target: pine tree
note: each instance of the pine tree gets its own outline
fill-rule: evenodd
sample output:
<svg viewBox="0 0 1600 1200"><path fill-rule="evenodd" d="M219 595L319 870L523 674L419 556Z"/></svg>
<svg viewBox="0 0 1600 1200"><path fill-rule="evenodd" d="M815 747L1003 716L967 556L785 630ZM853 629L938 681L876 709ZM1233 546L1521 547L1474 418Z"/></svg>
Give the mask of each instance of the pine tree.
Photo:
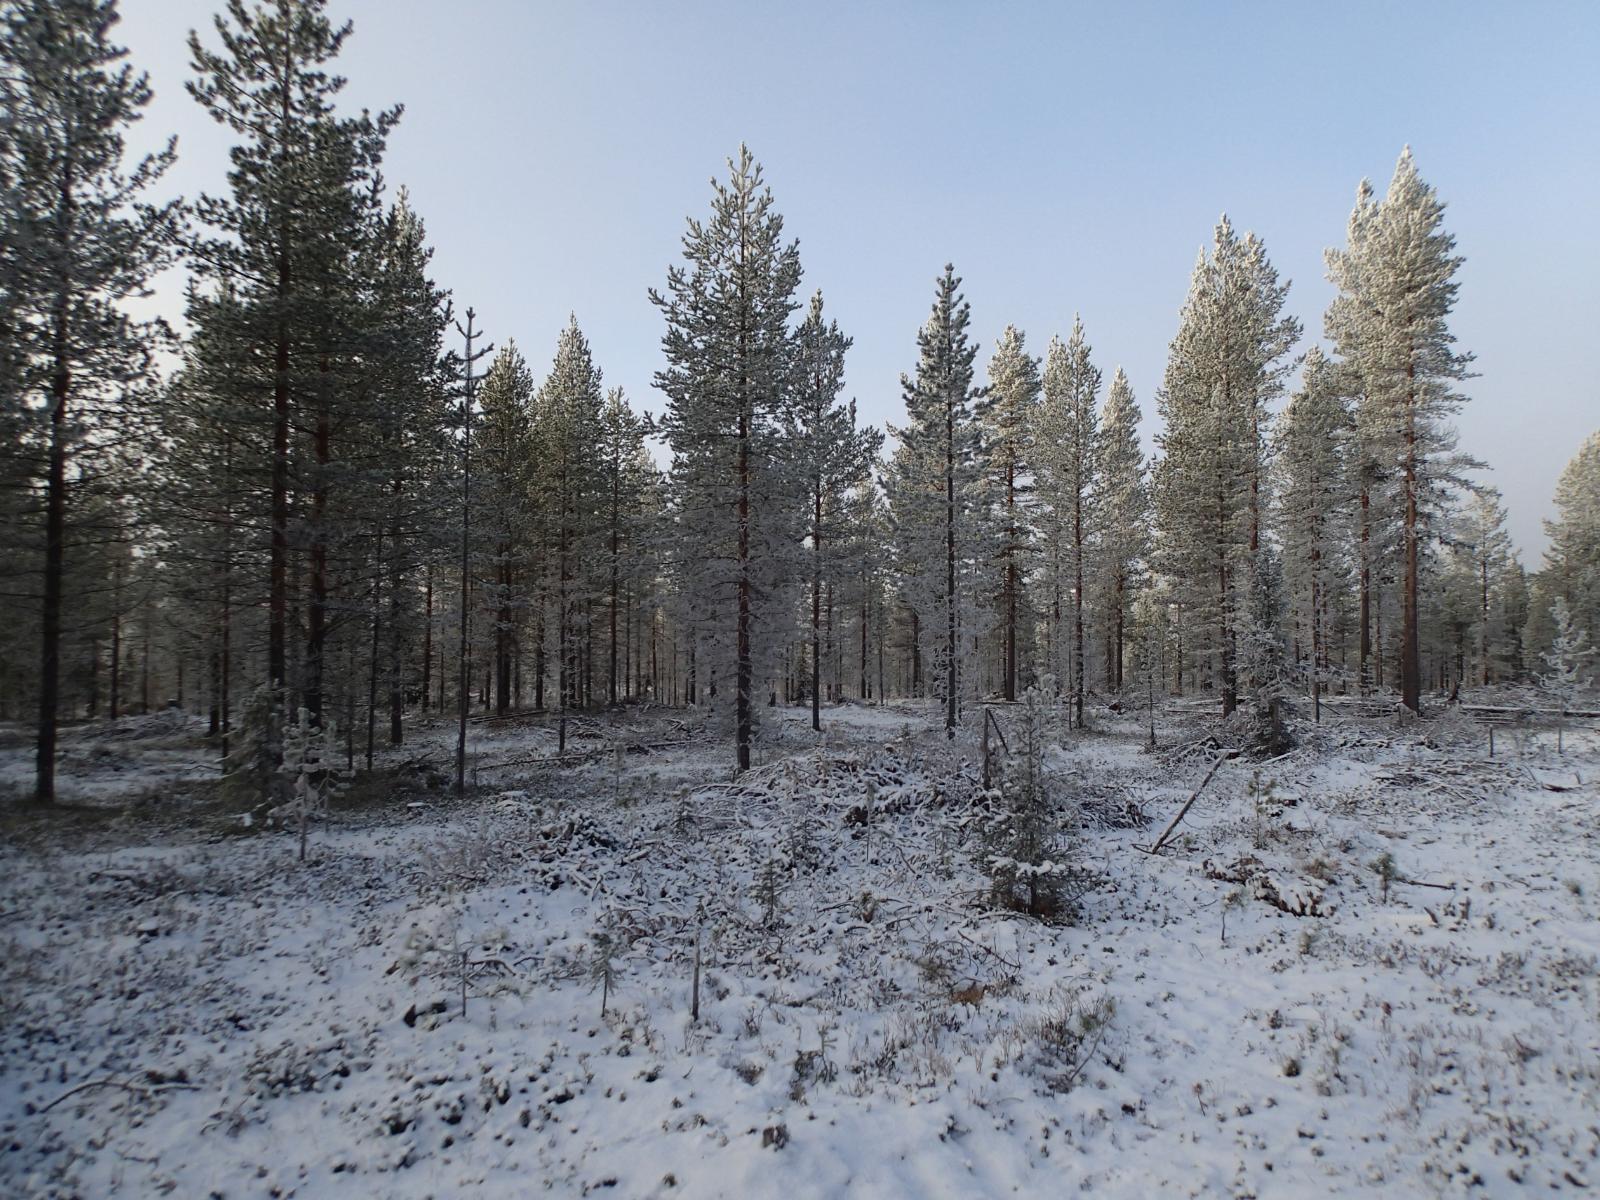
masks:
<svg viewBox="0 0 1600 1200"><path fill-rule="evenodd" d="M886 688L885 665L888 637L889 582L892 564L889 516L883 491L877 480L869 479L856 489L849 501L852 550L848 557L858 573L856 594L859 605L858 630L859 639L857 693L863 700L884 701Z"/></svg>
<svg viewBox="0 0 1600 1200"><path fill-rule="evenodd" d="M1026 352L1024 333L1009 325L1000 336L988 366L988 389L976 409L981 434L982 470L990 519L998 531L994 553L1001 569L997 600L1002 641L1002 697L1015 702L1019 693L1019 642L1029 617L1022 609L1028 559L1033 551L1032 505L1035 425L1038 418L1041 386L1038 360Z"/></svg>
<svg viewBox="0 0 1600 1200"><path fill-rule="evenodd" d="M230 767L237 648L244 643L256 595L248 584L261 560L250 519L264 495L242 466L253 458L247 439L224 418L241 377L246 374L242 348L229 335L234 326L232 299L225 293L194 326L186 347L184 365L169 384L161 408L161 453L154 464L161 561L175 570L174 594L195 610L207 613L211 627L208 652L211 723L225 773Z"/></svg>
<svg viewBox="0 0 1600 1200"><path fill-rule="evenodd" d="M1363 308L1353 289L1338 295L1326 314L1325 327L1338 352L1345 379L1343 387L1354 396L1354 433L1349 446L1347 470L1357 505L1357 544L1355 556L1358 590L1358 672L1360 689L1367 695L1381 680L1382 646L1374 637L1374 624L1382 617L1376 590L1393 549L1396 526L1383 494L1393 480L1384 455L1386 438L1381 410L1367 384L1369 373L1362 367L1378 340L1371 312ZM1358 186L1355 204L1347 223L1347 249L1326 251L1329 279L1336 282L1346 274L1353 278L1355 265L1364 259L1376 222L1377 204L1370 182L1364 179Z"/></svg>
<svg viewBox="0 0 1600 1200"><path fill-rule="evenodd" d="M1057 599L1065 589L1071 592L1072 620L1069 696L1075 725L1083 726L1086 682L1085 627L1087 565L1098 525L1100 454L1097 407L1101 376L1092 361L1081 320L1076 318L1068 342L1053 338L1046 354L1039 425L1041 490L1049 510L1057 580L1054 587Z"/></svg>
<svg viewBox="0 0 1600 1200"><path fill-rule="evenodd" d="M680 581L699 600L717 658L731 657L735 679L734 735L738 770L749 768L756 721L755 682L772 645L758 642L770 625L761 610L778 599L796 517L792 480L783 469L782 418L790 411L794 383L793 348L787 325L801 277L798 243L782 243L783 224L751 152L743 145L726 184L714 182L713 216L705 223L691 219L683 241L685 265L669 269L666 293L650 292L668 324L662 345L669 365L655 377L668 402L660 425L674 454L669 483L677 512L675 558ZM729 657L726 634L731 623L733 638Z"/></svg>
<svg viewBox="0 0 1600 1200"><path fill-rule="evenodd" d="M1557 517L1544 523L1550 546L1545 553L1546 572L1557 594L1565 600L1575 623L1593 642L1600 643L1600 431L1587 437L1558 479L1554 499Z"/></svg>
<svg viewBox="0 0 1600 1200"><path fill-rule="evenodd" d="M109 39L119 17L114 0L16 0L0 16L0 179L7 186L0 222L0 321L0 384L7 446L9 487L33 476L36 453L44 469L32 482L44 495L35 802L53 804L70 493L91 470L82 461L109 442L129 437L137 402L148 390L162 327L130 319L123 302L147 294L148 281L169 262L179 213L175 203L152 207L141 198L176 158L174 143L124 169L125 135L152 99L148 79L122 62L127 52Z"/></svg>
<svg viewBox="0 0 1600 1200"><path fill-rule="evenodd" d="M1555 697L1560 707L1561 722L1558 726L1558 750L1563 749L1564 727L1566 714L1582 691L1591 660L1595 653L1584 630L1577 626L1565 598L1558 595L1551 605L1552 636L1550 649L1542 656L1547 670L1538 677L1541 687Z"/></svg>
<svg viewBox="0 0 1600 1200"><path fill-rule="evenodd" d="M1471 493L1460 535L1463 550L1469 555L1478 632L1478 681L1486 686L1492 682L1495 662L1504 660L1506 627L1502 615L1504 608L1503 590L1506 577L1512 565L1514 551L1507 525L1507 513L1497 488L1485 487Z"/></svg>
<svg viewBox="0 0 1600 1200"><path fill-rule="evenodd" d="M820 732L824 586L829 588L849 570L844 551L849 550L850 495L868 481L882 441L880 432L857 427L854 403L840 404L844 375L844 357L851 344L834 322L825 322L821 291L813 295L806 317L794 333L796 392L787 434L788 450L797 478L804 487L807 513L805 532L809 554L810 691L812 728Z"/></svg>
<svg viewBox="0 0 1600 1200"><path fill-rule="evenodd" d="M930 446L906 437L906 432L891 426L889 431L898 441L883 474L884 516L889 542L886 558L895 599L903 619L895 621L897 650L905 665L902 693L918 698L926 695L928 635L923 626L925 614L934 612L938 593L937 580L943 576L932 557L939 545L939 473Z"/></svg>
<svg viewBox="0 0 1600 1200"><path fill-rule="evenodd" d="M1294 627L1305 634L1306 661L1315 721L1320 721L1322 691L1332 669L1329 638L1332 613L1346 582L1346 557L1354 497L1347 460L1353 432L1352 416L1338 368L1314 346L1306 354L1302 385L1291 397L1279 423L1277 460L1284 566Z"/></svg>
<svg viewBox="0 0 1600 1200"><path fill-rule="evenodd" d="M631 640L627 624L648 580L641 552L651 532L651 498L658 479L645 442L647 423L633 412L621 388L610 389L600 419L598 450L599 492L602 508L603 554L608 624L607 700L613 704L632 695ZM625 652L619 663L619 645Z"/></svg>
<svg viewBox="0 0 1600 1200"><path fill-rule="evenodd" d="M1157 523L1163 569L1181 586L1181 603L1198 635L1206 627L1210 637L1190 636L1191 653L1211 669L1211 684L1220 686L1223 714L1230 714L1239 702L1238 639L1257 564L1267 507L1266 450L1269 402L1278 394L1288 365L1280 361L1300 335L1299 322L1282 315L1288 284L1280 284L1260 241L1252 234L1239 238L1225 216L1217 226L1212 253L1198 260L1157 402L1166 428L1158 440L1163 452L1157 495Z"/></svg>
<svg viewBox="0 0 1600 1200"><path fill-rule="evenodd" d="M196 248L210 278L231 286L239 299L243 337L266 367L271 389L250 416L270 430L265 454L270 462L267 677L273 687L287 686L292 504L296 478L309 497L306 513L308 596L303 701L314 722L322 719L324 658L331 598L328 558L335 416L343 370L359 349L358 264L378 229L378 169L388 132L399 118L399 109L344 118L334 114L334 102L345 81L323 69L339 54L352 26L332 27L323 0L279 0L265 7L247 8L243 0L229 0L227 16L215 20L221 51L209 50L193 32L188 44L197 76L187 88L207 112L242 139L232 152L229 196L200 198L197 213L215 234ZM295 431L309 431L309 448L292 445Z"/></svg>
<svg viewBox="0 0 1600 1200"><path fill-rule="evenodd" d="M1092 884L1089 875L1076 860L1080 847L1075 811L1063 811L1045 765L1045 755L1053 733L1053 697L1035 686L1025 692L1013 733L1016 744L1007 759L994 809L986 816L979 845L983 864L991 878L991 897L1000 906L1047 918L1074 916L1076 903Z"/></svg>
<svg viewBox="0 0 1600 1200"><path fill-rule="evenodd" d="M1528 658L1524 635L1530 612L1530 589L1528 575L1518 556L1513 554L1503 574L1493 616L1498 630L1498 646L1495 651L1496 674L1504 678L1515 680L1524 678L1527 674Z"/></svg>
<svg viewBox="0 0 1600 1200"><path fill-rule="evenodd" d="M590 698L586 680L592 680L587 653L591 643L590 615L599 556L601 485L596 449L600 441L603 399L602 376L574 316L560 336L550 374L541 387L536 401L538 436L543 469L538 474L539 506L546 529L548 590L554 600L557 647L558 695L561 711L561 749L565 749L566 713L586 706Z"/></svg>
<svg viewBox="0 0 1600 1200"><path fill-rule="evenodd" d="M927 622L930 645L936 647L934 676L943 684L946 736L953 738L958 724L963 626L962 574L973 536L978 430L972 406L984 393L973 385L973 364L978 346L969 339L970 308L959 290L961 281L949 264L936 282L933 312L918 334L919 362L914 376L901 376L908 424L897 432L900 440L894 497L903 516L908 505L926 505L929 512L897 524L902 536L902 557L939 565L920 576L922 588L913 601L921 622Z"/></svg>
<svg viewBox="0 0 1600 1200"><path fill-rule="evenodd" d="M467 728L472 676L471 629L472 594L473 434L479 377L476 370L478 361L493 352L492 344L477 345L484 334L476 322L476 312L470 305L465 311L465 323L456 320L455 327L464 345L458 362L463 375L459 391L460 573L458 604L457 673L457 728L454 789L456 796L465 795Z"/></svg>
<svg viewBox="0 0 1600 1200"><path fill-rule="evenodd" d="M1423 630L1425 658L1432 663L1439 688L1448 689L1453 699L1458 699L1460 688L1472 678L1468 670L1468 651L1480 648L1486 635L1475 536L1470 512L1453 511L1440 538L1439 567L1435 577L1428 579L1423 602Z"/></svg>
<svg viewBox="0 0 1600 1200"><path fill-rule="evenodd" d="M511 704L513 666L519 632L529 603L528 571L531 566L535 487L534 412L535 389L532 374L514 342L507 338L492 361L478 390L481 418L477 432L477 473L475 529L487 552L489 578L484 585L494 623L494 689L496 714L506 714Z"/></svg>
<svg viewBox="0 0 1600 1200"><path fill-rule="evenodd" d="M452 418L449 405L455 362L443 343L452 318L449 300L428 275L431 257L424 224L401 189L373 249L371 312L362 386L370 392L372 417L364 429L370 484L381 493L372 515L378 534L371 593L373 648L372 683L376 685L379 640L387 641L385 673L391 746L402 744L408 635L417 627L415 572L438 559L447 514L455 512L446 450ZM369 695L369 757L376 695Z"/></svg>
<svg viewBox="0 0 1600 1200"><path fill-rule="evenodd" d="M1141 415L1128 379L1120 366L1115 374L1102 409L1098 436L1099 456L1099 518L1101 577L1104 583L1106 662L1106 688L1116 691L1123 687L1126 628L1140 569L1149 547L1150 496L1138 431Z"/></svg>
<svg viewBox="0 0 1600 1200"><path fill-rule="evenodd" d="M1254 727L1253 736L1258 753L1273 757L1287 751L1293 744L1282 711L1287 673L1287 649L1283 629L1286 608L1281 564L1275 547L1268 541L1258 548L1249 578L1249 587L1239 635L1239 672L1242 685L1248 690Z"/></svg>
<svg viewBox="0 0 1600 1200"><path fill-rule="evenodd" d="M1467 377L1471 356L1456 352L1447 322L1459 288L1453 277L1464 260L1454 253L1454 238L1442 229L1443 203L1419 177L1408 146L1401 156L1385 198L1375 206L1364 206L1350 247L1328 253L1329 274L1341 292L1328 315L1329 331L1347 362L1359 372L1371 418L1367 423L1379 474L1391 480L1388 501L1397 517L1402 570L1400 661L1401 702L1420 713L1421 674L1419 603L1423 544L1445 488L1460 483L1462 469L1473 464L1454 454L1455 434L1446 421L1463 403L1453 384Z"/></svg>

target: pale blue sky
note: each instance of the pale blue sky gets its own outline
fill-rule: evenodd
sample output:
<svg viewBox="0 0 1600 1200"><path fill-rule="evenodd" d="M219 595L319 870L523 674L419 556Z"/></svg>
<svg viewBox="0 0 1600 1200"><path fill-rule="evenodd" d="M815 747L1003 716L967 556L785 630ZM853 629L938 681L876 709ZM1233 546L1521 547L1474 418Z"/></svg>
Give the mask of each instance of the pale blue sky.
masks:
<svg viewBox="0 0 1600 1200"><path fill-rule="evenodd" d="M1036 354L1080 312L1104 375L1125 366L1150 425L1165 355L1195 256L1221 211L1261 235L1312 338L1330 297L1321 251L1340 240L1360 177L1384 186L1404 143L1449 205L1447 222L1466 258L1454 331L1479 360L1461 426L1463 448L1493 464L1530 566L1536 565L1554 477L1600 420L1592 349L1600 329L1600 3L950 3L517 3L512 0L335 0L331 10L357 24L341 63L352 105L406 104L386 162L389 181L408 186L436 247L436 275L498 340L513 336L542 375L569 310L576 313L610 382L650 409L662 322L645 297L676 258L685 216L708 210L709 180L743 139L760 158L806 267L805 291L818 287L854 344L847 385L870 420L899 418L899 373L910 368L935 275L948 259L964 277L984 360L1005 323L1023 328ZM188 193L222 188L228 139L184 93L187 28L209 28L212 0L124 0L121 35L158 90L148 130L181 135L175 186Z"/></svg>

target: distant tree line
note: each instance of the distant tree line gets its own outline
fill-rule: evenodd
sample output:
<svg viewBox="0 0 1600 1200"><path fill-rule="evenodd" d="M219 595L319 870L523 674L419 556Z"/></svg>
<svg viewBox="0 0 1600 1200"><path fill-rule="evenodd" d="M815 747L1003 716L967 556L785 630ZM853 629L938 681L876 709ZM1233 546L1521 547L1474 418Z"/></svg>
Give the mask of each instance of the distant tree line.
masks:
<svg viewBox="0 0 1600 1200"><path fill-rule="evenodd" d="M237 776L315 733L365 765L429 711L578 711L641 701L710 709L747 768L771 707L804 703L820 730L825 703L919 696L937 702L952 735L972 702L1045 688L1076 725L1125 691L1214 696L1222 715L1296 696L1393 693L1410 709L1465 686L1528 679L1559 637L1600 638L1600 433L1587 440L1560 479L1544 569L1529 573L1512 548L1498 492L1472 482L1451 425L1472 366L1448 330L1461 258L1408 148L1382 197L1363 181L1341 247L1326 254L1336 292L1319 345L1306 347L1263 243L1222 219L1196 265L1154 404L1161 428L1147 462L1134 387L1120 368L1107 386L1081 319L1035 358L1022 331L1006 326L979 382L961 279L946 265L902 383L906 420L884 432L861 423L845 387L850 338L802 286L802 263L751 152L742 146L653 300L664 320L657 418L608 387L576 317L559 334L543 381L508 337L469 392L449 294L433 280L424 221L380 171L400 110L344 112L333 64L352 28L330 21L323 0L230 1L209 32L190 35L190 95L236 139L223 187L183 203L148 200L176 147L129 162L124 139L152 95L114 40L116 0L10 0L0 41L0 424L0 487L9 618L0 637L0 717L37 724L37 800L53 800L58 723L176 707L205 715L223 768ZM189 270L185 335L128 314L159 272L180 260ZM466 661L450 635L466 616Z"/></svg>

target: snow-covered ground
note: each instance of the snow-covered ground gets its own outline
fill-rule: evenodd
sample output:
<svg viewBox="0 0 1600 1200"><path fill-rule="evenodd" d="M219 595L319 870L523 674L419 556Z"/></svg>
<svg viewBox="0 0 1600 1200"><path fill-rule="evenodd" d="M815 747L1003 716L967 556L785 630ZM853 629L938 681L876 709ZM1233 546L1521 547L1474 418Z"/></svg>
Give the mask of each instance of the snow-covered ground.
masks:
<svg viewBox="0 0 1600 1200"><path fill-rule="evenodd" d="M1339 716L1272 763L1226 762L1161 854L1145 853L1211 764L1203 717L1173 716L1152 756L1136 723L1104 714L1050 757L1063 794L1082 803L1086 862L1103 878L1071 925L989 910L970 834L978 796L975 737L947 745L922 709L829 708L821 739L794 713L757 768L733 784L729 750L676 711L644 710L574 728L579 763L549 764L554 738L540 721L475 722L479 791L457 802L440 785L451 730L425 730L377 786L355 788L314 832L306 865L291 834L242 825L195 780L211 770L194 725L71 733L63 793L100 806L40 817L8 804L0 822L0 1194L24 1196L675 1196L1305 1196L1522 1195L1600 1187L1600 736L1503 732L1491 763L1479 728L1456 716L1416 725ZM19 792L28 752L20 736L0 748L0 784ZM699 942L701 1010L690 1017Z"/></svg>

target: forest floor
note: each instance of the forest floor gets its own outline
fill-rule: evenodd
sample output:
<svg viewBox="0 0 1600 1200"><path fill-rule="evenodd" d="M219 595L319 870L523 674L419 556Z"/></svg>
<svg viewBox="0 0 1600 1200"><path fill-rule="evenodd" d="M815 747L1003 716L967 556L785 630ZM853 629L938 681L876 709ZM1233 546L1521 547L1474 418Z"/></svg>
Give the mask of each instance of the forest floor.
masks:
<svg viewBox="0 0 1600 1200"><path fill-rule="evenodd" d="M1224 733L1197 713L1169 715L1150 754L1138 721L1102 711L1048 755L1058 792L1082 811L1082 861L1100 877L1071 922L1047 923L990 907L973 831L983 809L975 731L947 744L926 708L830 706L820 736L793 710L752 771L733 783L730 748L679 711L643 708L573 723L574 761L556 763L545 719L473 722L477 789L458 801L445 786L453 729L427 726L316 823L303 865L293 832L250 821L218 797L200 724L167 714L69 730L59 813L22 808L30 756L17 729L0 741L0 1196L449 1197L465 1195L782 1196L1379 1196L1567 1194L1600 1185L1600 733L1505 730L1490 761L1481 728L1455 714L1420 723L1346 716L1301 729L1298 748L1270 762L1226 761L1160 854L1145 852L1207 773ZM700 1013L691 1017L699 945Z"/></svg>

